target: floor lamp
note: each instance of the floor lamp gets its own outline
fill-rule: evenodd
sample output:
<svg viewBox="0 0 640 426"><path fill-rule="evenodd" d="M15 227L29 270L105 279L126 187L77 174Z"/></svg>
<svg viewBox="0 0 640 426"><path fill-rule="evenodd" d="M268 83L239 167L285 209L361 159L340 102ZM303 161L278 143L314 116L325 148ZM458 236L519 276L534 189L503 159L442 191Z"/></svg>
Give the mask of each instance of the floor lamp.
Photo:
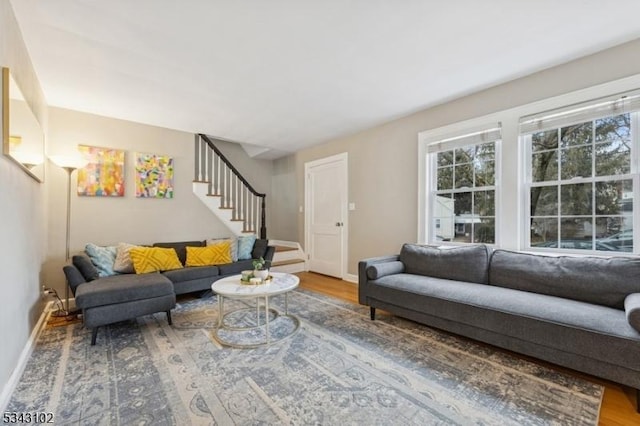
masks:
<svg viewBox="0 0 640 426"><path fill-rule="evenodd" d="M67 193L66 216L66 241L65 260L67 264L70 259L70 251L71 211L71 176L74 170L86 166L86 161L79 154L76 156L50 156L49 159L55 164L63 169L67 172ZM66 316L70 314L69 305L69 286L66 282L65 291L65 301L64 310L59 311L59 316Z"/></svg>

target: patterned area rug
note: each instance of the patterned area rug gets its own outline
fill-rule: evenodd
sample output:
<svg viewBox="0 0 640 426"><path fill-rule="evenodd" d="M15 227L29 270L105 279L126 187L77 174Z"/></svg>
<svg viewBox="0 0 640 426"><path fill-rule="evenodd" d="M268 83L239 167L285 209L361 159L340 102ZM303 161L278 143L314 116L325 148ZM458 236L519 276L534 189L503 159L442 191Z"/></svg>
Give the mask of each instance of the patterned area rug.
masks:
<svg viewBox="0 0 640 426"><path fill-rule="evenodd" d="M164 313L101 328L96 346L90 346L90 332L79 324L43 329L31 359L9 404L7 411L55 413L55 424L108 425L200 425L307 424L341 425L421 425L445 424L464 425L596 425L603 388L592 383L463 339L397 318L380 315L380 320L369 321L368 309L298 289L289 295L289 311L299 316L302 325L296 334L271 346L252 349L236 349L220 346L210 333L217 323L216 298L181 300L173 313L174 325L168 327ZM283 308L284 296L277 296L270 305ZM245 306L240 302L225 301L225 309ZM271 323L277 333L278 320Z"/></svg>

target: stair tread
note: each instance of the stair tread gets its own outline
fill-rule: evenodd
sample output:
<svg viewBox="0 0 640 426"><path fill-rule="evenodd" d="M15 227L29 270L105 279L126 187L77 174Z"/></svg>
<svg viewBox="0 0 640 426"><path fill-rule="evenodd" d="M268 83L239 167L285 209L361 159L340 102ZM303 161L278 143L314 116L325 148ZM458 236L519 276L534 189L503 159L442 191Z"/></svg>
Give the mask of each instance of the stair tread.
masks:
<svg viewBox="0 0 640 426"><path fill-rule="evenodd" d="M278 252L296 251L299 249L295 247L283 246L275 245L275 251Z"/></svg>
<svg viewBox="0 0 640 426"><path fill-rule="evenodd" d="M271 264L272 267L282 266L287 265L299 263L303 263L306 261L303 259L289 259L291 260L273 261Z"/></svg>

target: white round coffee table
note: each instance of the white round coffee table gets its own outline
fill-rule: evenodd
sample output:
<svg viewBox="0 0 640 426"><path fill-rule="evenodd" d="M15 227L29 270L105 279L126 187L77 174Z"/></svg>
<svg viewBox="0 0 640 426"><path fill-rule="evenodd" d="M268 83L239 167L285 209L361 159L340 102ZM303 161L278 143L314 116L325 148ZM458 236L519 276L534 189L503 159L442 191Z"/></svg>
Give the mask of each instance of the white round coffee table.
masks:
<svg viewBox="0 0 640 426"><path fill-rule="evenodd" d="M223 345L242 348L249 348L267 345L291 336L299 329L299 319L288 312L288 293L299 286L299 278L292 274L272 272L270 282L263 284L246 284L241 281L241 275L235 275L218 280L212 284L211 289L217 296L219 312L217 328L213 332L215 338ZM253 310L254 308L243 308L224 313L224 299L233 299L237 300L256 299L255 320L252 325L239 326L227 324L225 318L239 311ZM220 335L220 331L229 332L256 329L264 327L264 340L257 342L244 343L236 341L232 342ZM270 313L274 315L274 319L285 317L291 320L293 324L291 331L276 340L272 340L270 334ZM285 312L281 313L274 309L269 307L269 297L284 293L285 299ZM262 300L264 300L264 325L260 325L260 309Z"/></svg>

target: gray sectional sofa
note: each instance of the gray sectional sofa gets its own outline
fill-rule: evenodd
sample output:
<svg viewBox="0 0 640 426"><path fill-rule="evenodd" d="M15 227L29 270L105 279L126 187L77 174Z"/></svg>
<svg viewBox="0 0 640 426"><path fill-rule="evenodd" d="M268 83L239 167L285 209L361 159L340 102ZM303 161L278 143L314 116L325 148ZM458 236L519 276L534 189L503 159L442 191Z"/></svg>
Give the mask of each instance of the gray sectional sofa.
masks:
<svg viewBox="0 0 640 426"><path fill-rule="evenodd" d="M169 324L171 324L171 311L175 306L177 294L197 292L210 292L212 283L229 275L239 274L243 270L253 269L252 260L240 260L229 264L210 266L188 267L157 273L135 274L121 274L98 278L98 273L86 255L75 255L72 259L73 263L62 268L75 299L76 306L82 310L84 326L93 330L91 344L95 346L98 327L116 322L122 321L157 312L166 312ZM187 246L201 247L206 245L206 241L189 241L185 242L161 242L153 244L153 247L174 248L181 263L185 264ZM255 241L251 255L253 259L262 257L270 263L274 257L275 247L268 245L268 240L259 239Z"/></svg>
<svg viewBox="0 0 640 426"><path fill-rule="evenodd" d="M405 318L573 369L633 387L640 398L640 281L640 258L622 257L605 258L597 257L544 256L498 249L494 251L483 245L475 245L443 249L405 243L399 255L366 259L359 262L359 302L370 307L371 319L375 319L375 310L379 308Z"/></svg>

